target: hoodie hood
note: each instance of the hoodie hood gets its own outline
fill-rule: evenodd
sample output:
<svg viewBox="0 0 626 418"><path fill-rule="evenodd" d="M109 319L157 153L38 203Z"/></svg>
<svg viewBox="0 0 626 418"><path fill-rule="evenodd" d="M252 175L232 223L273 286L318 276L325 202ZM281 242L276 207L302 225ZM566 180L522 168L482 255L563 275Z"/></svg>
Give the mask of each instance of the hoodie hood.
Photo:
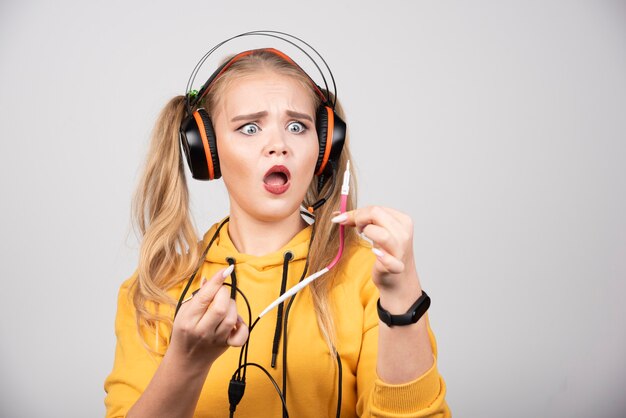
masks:
<svg viewBox="0 0 626 418"><path fill-rule="evenodd" d="M218 232L206 256L208 262L221 267L233 263L237 265L231 274L231 282L239 290L245 293L257 295L250 300L251 304L250 308L255 316L274 299L285 292L286 288L295 284L304 274L304 265L307 257L312 230L310 225L299 232L279 250L260 256L256 256L239 252L234 245L228 233L228 222L226 222ZM274 328L274 337L269 346L271 350L271 367L275 368L277 359L282 331L284 303L280 303L277 308L276 318ZM223 221L215 225L204 235L203 242L205 248L215 235L218 228ZM236 299L236 293L232 290L231 297ZM237 276L243 278L242 282L234 278Z"/></svg>
<svg viewBox="0 0 626 418"><path fill-rule="evenodd" d="M263 271L283 266L285 252L290 251L293 255L291 262L306 259L308 252L312 229L310 225L299 232L286 244L277 251L260 256L256 256L239 252L234 245L230 238L228 231L228 220L225 225L221 228L206 257L206 261L226 266L228 265L227 258L234 258L238 264L242 263L258 271ZM214 235L218 227L221 222L212 226L206 233L203 238L203 247L206 247Z"/></svg>

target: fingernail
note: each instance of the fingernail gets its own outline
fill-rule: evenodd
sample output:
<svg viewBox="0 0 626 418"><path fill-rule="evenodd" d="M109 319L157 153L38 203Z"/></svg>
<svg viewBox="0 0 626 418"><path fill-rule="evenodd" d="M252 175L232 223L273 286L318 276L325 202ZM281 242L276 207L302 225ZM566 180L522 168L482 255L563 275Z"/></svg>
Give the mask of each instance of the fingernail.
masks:
<svg viewBox="0 0 626 418"><path fill-rule="evenodd" d="M344 222L348 219L348 215L345 213L343 213L339 215L332 218L331 221L331 222L336 223L340 223Z"/></svg>
<svg viewBox="0 0 626 418"><path fill-rule="evenodd" d="M203 276L201 280L201 283L200 287L203 287L207 281L206 279L207 278Z"/></svg>
<svg viewBox="0 0 626 418"><path fill-rule="evenodd" d="M368 242L371 245L373 245L373 241L363 233L361 233L361 238Z"/></svg>
<svg viewBox="0 0 626 418"><path fill-rule="evenodd" d="M227 268L227 269L223 271L222 276L223 278L227 278L232 272L234 269L234 263Z"/></svg>
<svg viewBox="0 0 626 418"><path fill-rule="evenodd" d="M384 253L378 249L373 247L372 250L374 254L378 257L383 257Z"/></svg>

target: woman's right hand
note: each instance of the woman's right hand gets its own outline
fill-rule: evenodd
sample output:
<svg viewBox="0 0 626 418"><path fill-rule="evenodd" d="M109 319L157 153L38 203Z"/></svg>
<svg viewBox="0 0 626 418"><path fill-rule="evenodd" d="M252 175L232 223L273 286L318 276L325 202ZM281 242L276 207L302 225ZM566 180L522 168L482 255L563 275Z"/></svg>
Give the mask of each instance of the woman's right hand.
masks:
<svg viewBox="0 0 626 418"><path fill-rule="evenodd" d="M230 297L230 289L222 284L232 270L231 266L217 272L208 282L203 278L201 287L190 300L182 304L174 321L171 341L169 350L174 350L173 354L178 355L196 365L210 366L229 346L240 347L245 343L248 337L248 327L237 313L236 304Z"/></svg>

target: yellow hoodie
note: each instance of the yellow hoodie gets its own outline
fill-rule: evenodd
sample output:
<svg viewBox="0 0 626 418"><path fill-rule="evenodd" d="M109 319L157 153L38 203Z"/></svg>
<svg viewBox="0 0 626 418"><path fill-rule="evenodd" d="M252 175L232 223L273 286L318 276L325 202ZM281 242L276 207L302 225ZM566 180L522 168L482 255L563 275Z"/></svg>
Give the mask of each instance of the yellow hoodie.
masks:
<svg viewBox="0 0 626 418"><path fill-rule="evenodd" d="M370 278L375 257L367 244L345 249L343 256L346 262L331 295L337 338L337 349L342 361L342 398L341 417L451 417L445 398L445 385L434 363L431 369L414 381L399 385L386 384L376 376L376 357L379 321L376 310L378 293ZM336 417L338 373L336 360L331 354L319 330L309 290L305 288L297 295L289 313L287 336L287 401L289 417ZM280 250L260 257L239 253L230 239L226 224L218 234L189 293L199 287L199 277L212 277L214 273L228 265L227 257L235 258L237 286L247 297L252 309L252 320L280 294L286 252L290 251L294 258L287 263L287 289L302 279L312 227L305 228ZM117 343L113 369L105 382L107 417L123 417L145 389L159 365L162 357L149 353L142 344L135 325L135 311L129 290L136 276L132 275L120 288L115 328ZM227 392L230 379L238 366L239 348L230 348L212 365L200 396L194 417L228 417L229 406ZM282 417L282 403L271 382L263 372L253 367L248 367L245 393L235 413L236 418ZM275 369L271 367L272 351L277 319L277 308L258 321L250 336L248 361L262 365L282 388L282 350L278 356ZM247 307L239 294L237 304L240 315L248 322ZM167 292L177 300L186 283L182 283ZM156 349L162 351L164 347L157 347L160 336L152 334L146 340L154 343ZM205 247L216 231L217 223L204 236ZM433 350L436 356L435 340L429 328ZM280 351L283 346L285 335L280 338ZM161 333L170 332L163 327Z"/></svg>

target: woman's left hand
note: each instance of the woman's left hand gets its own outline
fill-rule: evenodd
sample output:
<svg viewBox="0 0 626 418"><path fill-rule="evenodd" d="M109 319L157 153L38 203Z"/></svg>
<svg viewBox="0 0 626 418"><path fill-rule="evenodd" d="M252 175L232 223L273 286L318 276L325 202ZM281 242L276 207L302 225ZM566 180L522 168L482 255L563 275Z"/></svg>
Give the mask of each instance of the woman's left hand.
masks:
<svg viewBox="0 0 626 418"><path fill-rule="evenodd" d="M380 293L380 306L393 315L405 314L422 293L416 269L413 251L413 222L409 216L391 208L371 206L344 213L342 221L340 215L334 218L336 223L355 227L373 242L373 249L377 259L373 267L372 278ZM376 372L380 379L391 384L403 384L411 381L422 375L431 368L434 360L426 323L421 319L414 324L407 326L383 326L380 321Z"/></svg>
<svg viewBox="0 0 626 418"><path fill-rule="evenodd" d="M405 310L421 295L421 288L416 269L413 251L413 220L407 215L391 208L376 206L369 206L344 213L343 220L341 215L333 218L334 222L348 226L356 227L359 233L363 233L373 244L373 250L377 258L372 272L374 284L378 287L381 297L381 303L385 300L384 306L389 306L389 310L402 309L403 305Z"/></svg>

